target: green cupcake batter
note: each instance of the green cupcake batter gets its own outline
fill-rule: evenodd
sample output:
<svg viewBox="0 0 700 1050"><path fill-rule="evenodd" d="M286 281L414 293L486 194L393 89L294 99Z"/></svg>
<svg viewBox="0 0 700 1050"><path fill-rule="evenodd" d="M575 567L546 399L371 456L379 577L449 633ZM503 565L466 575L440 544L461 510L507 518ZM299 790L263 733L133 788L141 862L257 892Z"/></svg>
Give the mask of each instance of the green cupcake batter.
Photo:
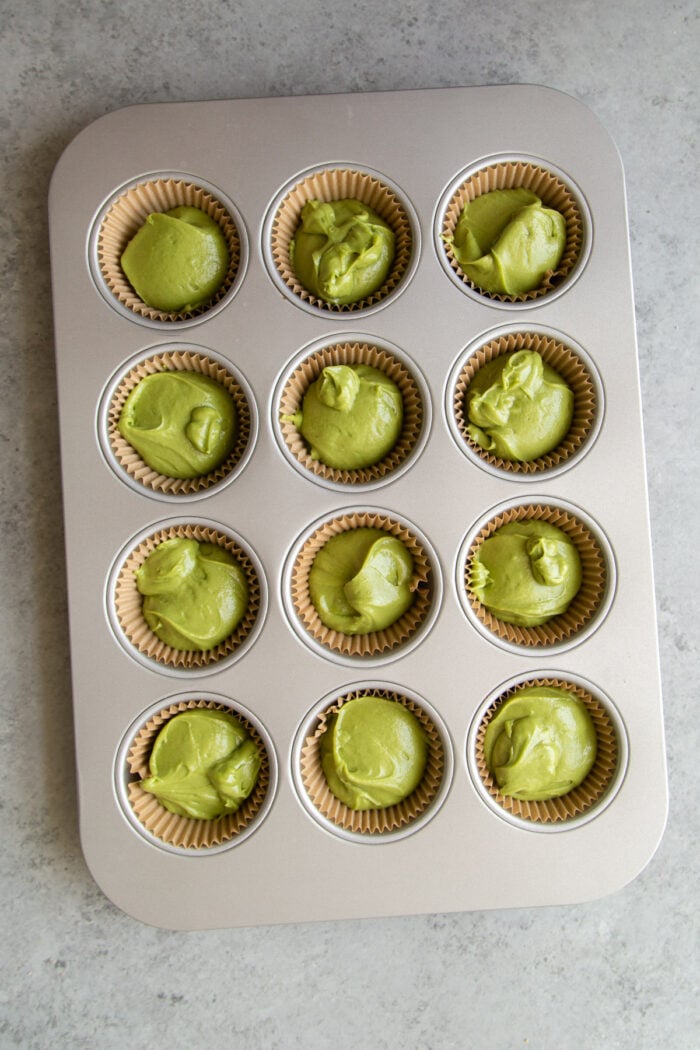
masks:
<svg viewBox="0 0 700 1050"><path fill-rule="evenodd" d="M217 292L226 277L229 263L229 252L225 237L218 223L202 210L191 206L180 206L162 213L156 212L148 215L145 222L129 242L121 257L121 265L125 275L141 300L152 308L168 312L185 313L209 302Z"/></svg>
<svg viewBox="0 0 700 1050"><path fill-rule="evenodd" d="M131 391L121 411L118 427L120 433L138 453L148 466L165 476L182 479L192 478L210 473L225 459L233 447L236 431L236 411L230 395L218 382L203 374L186 371L170 371L151 374L142 379Z"/></svg>
<svg viewBox="0 0 700 1050"><path fill-rule="evenodd" d="M427 737L417 718L402 703L376 696L362 696L346 702L328 720L328 728L321 738L321 765L330 790L341 801L353 810L381 809L399 803L413 792L421 781L427 761L428 750Z"/></svg>
<svg viewBox="0 0 700 1050"><path fill-rule="evenodd" d="M238 719L220 710L196 708L181 713L168 720L155 740L149 762L150 776L141 780L139 786L156 797L168 811L184 817L209 820L237 811L255 787L261 764L258 748Z"/></svg>
<svg viewBox="0 0 700 1050"><path fill-rule="evenodd" d="M584 703L565 690L543 686L525 688L504 702L486 728L484 740L484 756L488 767L496 781L502 794L526 801L546 800L562 796L581 784L593 766L597 748L596 731Z"/></svg>
<svg viewBox="0 0 700 1050"><path fill-rule="evenodd" d="M332 468L349 470L369 467L384 458L396 443L401 433L403 417L403 400L397 385L381 370L364 364L329 366L323 369L320 376L308 389L303 399L302 410L293 420L310 448L311 456Z"/></svg>
<svg viewBox="0 0 700 1050"><path fill-rule="evenodd" d="M232 554L217 545L186 538L177 537L161 542L136 571L137 588L143 596L143 615L149 627L164 642L175 650L208 650L218 645L232 633L244 615L248 602L248 587L245 573Z"/></svg>
<svg viewBox="0 0 700 1050"><path fill-rule="evenodd" d="M480 447L506 460L525 461L544 455L559 445L569 430L573 416L574 394L560 375L543 361L540 355L534 351L522 350L514 353L499 356L479 369L469 385L466 397L470 436Z"/></svg>
<svg viewBox="0 0 700 1050"><path fill-rule="evenodd" d="M538 196L524 188L491 190L464 205L452 242L453 252L464 274L482 291L518 295L538 288L549 271L555 270L561 260L566 240L566 224L562 215L554 209L545 208Z"/></svg>
<svg viewBox="0 0 700 1050"><path fill-rule="evenodd" d="M530 627L540 625L566 610L580 588L582 577L580 558L575 545L561 529L541 520L525 520L507 523L480 544L474 556L470 577L470 588L479 601L497 618L505 622Z"/></svg>
<svg viewBox="0 0 700 1050"><path fill-rule="evenodd" d="M342 305L352 304L367 297L382 286L389 275L393 261L395 237L392 230L377 213L357 199L344 199L326 203L312 199L304 205L301 214L301 223L290 245L290 257L295 274L303 286L315 296L331 304Z"/></svg>
<svg viewBox="0 0 700 1050"><path fill-rule="evenodd" d="M350 635L364 634L384 630L399 619L410 608L414 597L412 588L413 558L400 540L380 529L362 527L348 530L330 538L316 555L309 576L309 589L311 600L322 622L331 629Z"/></svg>

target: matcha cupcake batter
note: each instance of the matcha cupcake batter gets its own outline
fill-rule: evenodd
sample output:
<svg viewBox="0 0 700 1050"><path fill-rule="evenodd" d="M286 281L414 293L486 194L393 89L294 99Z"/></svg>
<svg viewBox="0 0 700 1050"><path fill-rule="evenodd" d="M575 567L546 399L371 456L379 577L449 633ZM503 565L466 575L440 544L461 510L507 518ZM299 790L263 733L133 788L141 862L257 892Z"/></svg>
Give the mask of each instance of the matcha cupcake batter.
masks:
<svg viewBox="0 0 700 1050"><path fill-rule="evenodd" d="M503 795L526 801L546 800L562 796L581 784L590 771L596 758L597 744L595 728L584 703L566 690L544 686L532 686L520 690L504 702L487 726L484 737L484 758Z"/></svg>
<svg viewBox="0 0 700 1050"><path fill-rule="evenodd" d="M349 305L364 299L382 286L390 273L394 258L395 236L388 224L372 209L358 199L345 199L329 202L310 200L303 206L300 225L290 245L290 259L297 278L307 291L330 304Z"/></svg>
<svg viewBox="0 0 700 1050"><path fill-rule="evenodd" d="M151 213L126 247L121 257L121 265L125 275L141 300L152 308L172 313L187 313L209 302L220 288L228 272L229 254L226 240L219 224L200 208L182 205L168 211Z"/></svg>
<svg viewBox="0 0 700 1050"><path fill-rule="evenodd" d="M305 393L301 411L292 419L310 448L311 457L332 468L351 470L369 467L383 459L395 445L401 433L403 418L403 400L397 385L381 370L365 364L327 366Z"/></svg>
<svg viewBox="0 0 700 1050"><path fill-rule="evenodd" d="M254 789L261 766L261 758L257 747L239 720L227 713L216 709L194 708L177 715L167 721L155 740L149 762L149 776L138 782L141 789L154 795L168 811L184 817L206 820L213 820L228 813L236 812Z"/></svg>
<svg viewBox="0 0 700 1050"><path fill-rule="evenodd" d="M557 447L570 429L574 407L574 394L560 374L543 362L542 357L534 351L521 350L514 353L500 355L479 369L470 383L466 395L469 435L475 443L485 450L506 460L525 461L536 459Z"/></svg>
<svg viewBox="0 0 700 1050"><path fill-rule="evenodd" d="M414 599L412 587L413 561L411 554L399 539L380 529L363 527L351 529L331 537L317 553L309 573L309 594L318 616L327 627L348 635L366 634L387 629L407 612Z"/></svg>
<svg viewBox="0 0 700 1050"><path fill-rule="evenodd" d="M245 573L233 555L218 545L180 536L162 542L152 552L136 572L137 588L143 596L142 611L148 626L164 643L177 650L206 651L220 644L235 630L245 613L248 602L248 587Z"/></svg>
<svg viewBox="0 0 700 1050"><path fill-rule="evenodd" d="M326 731L322 734L320 747L322 768L331 792L352 810L382 809L400 803L413 792L421 781L427 763L428 749L427 737L417 718L400 702L372 695L351 699L329 717Z"/></svg>
<svg viewBox="0 0 700 1050"><path fill-rule="evenodd" d="M492 190L466 203L457 224L452 241L453 253L464 274L482 291L514 295L524 294L539 287L547 273L556 269L562 257L566 241L566 223L560 212L545 207L537 195L523 188Z"/></svg>
<svg viewBox="0 0 700 1050"><path fill-rule="evenodd" d="M232 449L236 434L236 412L231 396L218 382L203 374L191 371L169 371L154 373L143 378L131 391L121 411L118 426L120 434L139 454L147 466L165 476L181 479L188 479L208 474L224 461Z"/></svg>
<svg viewBox="0 0 700 1050"><path fill-rule="evenodd" d="M566 611L581 586L582 574L580 558L575 545L561 529L542 520L522 520L505 524L480 544L474 554L469 583L471 591L495 617L505 622L527 627L537 626Z"/></svg>

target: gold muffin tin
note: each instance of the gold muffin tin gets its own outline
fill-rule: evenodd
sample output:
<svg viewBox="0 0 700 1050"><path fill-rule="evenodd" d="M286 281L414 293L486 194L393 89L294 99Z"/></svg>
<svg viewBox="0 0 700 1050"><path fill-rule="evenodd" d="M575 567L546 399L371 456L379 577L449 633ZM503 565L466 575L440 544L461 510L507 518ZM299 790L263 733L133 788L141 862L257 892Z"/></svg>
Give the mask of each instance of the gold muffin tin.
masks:
<svg viewBox="0 0 700 1050"><path fill-rule="evenodd" d="M576 100L545 88L516 86L140 106L111 113L83 131L59 160L50 191L50 226L81 839L87 863L100 887L123 910L149 924L181 929L567 903L619 890L647 864L663 832L668 802L624 179L616 148L593 115ZM480 727L504 695L533 680L567 683L599 713L606 763L590 793L545 813L503 803L479 760ZM265 771L248 814L221 830L175 826L134 786L153 727L179 709L203 704L237 711L265 749ZM242 636L202 660L175 659L142 633L130 572L157 538L176 534L209 537L244 556L256 595ZM540 638L497 631L466 591L467 559L495 521L534 515L562 521L586 551L591 597L579 618ZM418 799L383 819L337 816L310 759L329 710L370 690L408 704L428 725L435 757ZM409 540L421 567L421 614L367 648L325 638L305 604L305 559L320 535L366 520ZM229 464L201 483L177 485L143 467L114 431L119 404L137 377L162 367L193 368L219 378L244 407L245 435ZM459 411L461 389L484 359L520 345L535 345L570 369L580 387L577 431L568 445L530 471L516 471L470 447ZM480 295L460 274L445 241L460 201L513 179L539 185L567 208L566 261L543 293L518 299ZM351 474L316 469L284 417L320 363L355 355L395 370L410 401L410 426L394 458L377 470ZM288 265L288 240L306 192L361 196L397 225L402 250L385 287L355 309L329 309L297 287ZM144 209L165 208L196 201L220 221L234 250L226 283L211 307L182 317L141 309L118 272L119 243Z"/></svg>

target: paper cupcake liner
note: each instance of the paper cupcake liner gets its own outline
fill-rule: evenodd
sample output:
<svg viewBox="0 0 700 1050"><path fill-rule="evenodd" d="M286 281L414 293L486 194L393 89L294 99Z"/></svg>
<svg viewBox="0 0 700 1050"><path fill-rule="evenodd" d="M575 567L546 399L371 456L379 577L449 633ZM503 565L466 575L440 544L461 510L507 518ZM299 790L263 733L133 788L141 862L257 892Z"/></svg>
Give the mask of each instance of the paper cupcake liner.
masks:
<svg viewBox="0 0 700 1050"><path fill-rule="evenodd" d="M399 829L419 818L433 802L439 792L445 769L445 755L440 735L433 721L419 704L400 693L385 689L361 688L341 696L319 716L315 730L304 742L300 756L301 778L309 797L322 816L344 830L370 835L379 835ZM328 725L328 718L350 700L367 695L380 697L401 703L418 719L428 737L428 758L423 778L415 790L403 801L387 808L358 811L352 810L333 795L329 788L321 766L320 743Z"/></svg>
<svg viewBox="0 0 700 1050"><path fill-rule="evenodd" d="M203 314L223 298L231 287L237 275L241 257L240 239L234 220L223 205L208 191L192 183L173 178L162 178L138 184L128 190L116 200L103 219L98 235L97 252L100 270L107 287L122 304L139 316L151 320L171 322L185 320ZM128 281L121 267L121 257L127 245L151 213L167 211L183 205L199 208L219 224L225 236L229 251L229 268L221 287L209 302L189 312L167 312L150 307L140 299Z"/></svg>
<svg viewBox="0 0 700 1050"><path fill-rule="evenodd" d="M481 623L497 637L506 642L530 648L553 646L572 637L589 623L601 605L605 594L608 576L605 558L599 543L585 524L563 508L545 504L530 504L505 510L494 517L480 530L468 552L464 568L464 584L470 606ZM565 612L538 626L526 627L502 621L493 616L471 591L469 581L473 559L482 542L507 523L524 520L541 520L561 529L575 545L580 558L582 570L582 582L579 590Z"/></svg>
<svg viewBox="0 0 700 1050"><path fill-rule="evenodd" d="M255 626L261 604L260 580L249 556L232 538L207 526L187 524L165 527L139 543L126 558L117 575L114 594L115 611L118 622L128 642L141 653L160 664L179 669L191 670L205 667L231 654L241 646ZM135 572L160 543L176 537L191 538L198 541L219 545L235 557L246 576L249 591L248 606L242 619L232 634L216 647L205 651L177 650L164 643L148 626L142 612L143 599L137 587Z"/></svg>
<svg viewBox="0 0 700 1050"><path fill-rule="evenodd" d="M348 485L367 484L385 477L400 466L411 453L419 440L424 420L424 406L417 383L405 366L387 350L369 344L354 342L332 344L312 354L298 365L283 388L279 405L280 430L287 448L304 468L319 478ZM365 363L383 372L398 386L403 402L403 420L402 429L396 444L382 460L369 467L349 470L333 468L311 457L308 446L294 423L287 418L301 411L304 395L326 366Z"/></svg>
<svg viewBox="0 0 700 1050"><path fill-rule="evenodd" d="M413 253L413 239L408 214L393 190L369 173L350 169L327 169L309 175L294 186L282 200L272 222L270 246L273 260L280 277L292 295L313 306L331 312L357 311L374 305L388 296L398 285L408 270ZM383 285L369 296L353 304L341 305L329 303L313 295L298 280L290 260L289 248L299 226L303 207L310 200L330 202L344 199L357 199L369 206L390 226L395 235L395 256L391 271Z"/></svg>
<svg viewBox="0 0 700 1050"><path fill-rule="evenodd" d="M441 234L450 265L462 281L480 295L503 302L526 302L542 297L559 285L572 271L581 253L583 242L583 219L578 205L573 195L561 179L546 169L525 161L512 161L493 164L474 173L460 185L449 201L444 217ZM566 226L566 239L564 251L557 269L548 273L540 286L530 292L514 295L483 291L464 274L454 254L451 242L464 205L491 190L513 188L527 189L538 195L545 206L559 211L564 218Z"/></svg>
<svg viewBox="0 0 700 1050"><path fill-rule="evenodd" d="M247 397L237 381L221 364L202 354L192 350L162 352L140 362L125 375L115 391L109 406L107 419L108 441L117 461L128 475L155 492L172 495L188 495L205 490L220 482L234 470L246 451L251 435L251 413ZM234 446L224 461L213 472L190 479L177 479L159 473L145 463L139 454L119 432L118 425L123 406L134 387L145 377L155 373L172 371L200 373L217 381L231 395L236 411L236 438Z"/></svg>
<svg viewBox="0 0 700 1050"><path fill-rule="evenodd" d="M128 800L136 817L146 830L168 845L194 849L206 849L230 840L242 832L255 818L264 802L270 785L271 770L268 752L256 728L238 711L228 705L205 700L174 703L160 711L145 724L135 736L127 756L128 772L133 779L128 785ZM140 787L139 781L149 775L149 758L155 739L166 722L175 715L196 708L205 708L219 710L231 714L240 721L257 746L262 760L254 790L237 811L212 820L207 820L183 817L170 812L150 793Z"/></svg>
<svg viewBox="0 0 700 1050"><path fill-rule="evenodd" d="M385 515L375 512L356 512L334 518L320 526L305 543L294 562L291 574L291 597L295 611L309 635L327 649L345 656L366 657L388 652L404 644L419 628L429 614L433 597L433 572L427 553L416 536L403 524ZM329 628L321 621L311 600L309 589L309 575L315 556L331 537L352 529L366 527L380 529L397 538L404 544L413 558L414 572L411 588L415 596L412 604L405 614L385 630L356 635L348 635Z"/></svg>
<svg viewBox="0 0 700 1050"><path fill-rule="evenodd" d="M454 391L453 402L454 417L460 434L471 450L486 462L498 468L515 474L522 473L530 474L546 471L566 461L579 451L591 433L598 409L596 392L590 373L576 353L564 344L549 336L533 332L513 332L490 340L468 359L459 375ZM513 461L504 459L484 449L473 440L469 434L466 398L469 385L480 368L501 355L522 350L534 351L567 382L575 397L572 422L568 432L558 446L541 456L528 461Z"/></svg>
<svg viewBox="0 0 700 1050"><path fill-rule="evenodd" d="M550 678L533 678L508 690L488 709L478 729L475 742L475 758L478 771L485 788L504 810L516 817L538 823L555 823L570 820L595 806L605 793L615 774L618 762L618 744L614 726L604 706L587 690L564 679ZM502 794L486 763L483 748L486 728L504 702L525 688L546 686L564 690L575 696L585 704L594 726L597 740L597 753L593 767L583 782L565 795L550 800L538 801L526 801L513 798Z"/></svg>

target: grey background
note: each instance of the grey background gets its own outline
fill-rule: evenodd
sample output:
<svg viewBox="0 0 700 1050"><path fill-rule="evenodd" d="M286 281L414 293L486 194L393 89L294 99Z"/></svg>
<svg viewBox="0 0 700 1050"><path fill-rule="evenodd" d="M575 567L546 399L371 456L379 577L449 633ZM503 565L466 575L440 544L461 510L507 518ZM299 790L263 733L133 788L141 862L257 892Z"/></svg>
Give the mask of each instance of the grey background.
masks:
<svg viewBox="0 0 700 1050"><path fill-rule="evenodd" d="M0 1047L117 1048L148 1045L361 1050L472 1048L479 1050L694 1047L700 1042L697 949L697 653L698 428L694 402L698 373L697 169L698 11L690 0L563 1L557 4L397 0L329 0L151 3L74 0L1 0L3 80L1 398L1 752L2 783ZM47 231L47 186L57 158L78 131L102 114L133 103L499 83L541 83L570 93L591 107L619 145L627 177L671 795L669 826L654 859L636 881L610 898L575 907L443 915L182 934L145 927L117 910L94 884L81 857L77 825Z"/></svg>

